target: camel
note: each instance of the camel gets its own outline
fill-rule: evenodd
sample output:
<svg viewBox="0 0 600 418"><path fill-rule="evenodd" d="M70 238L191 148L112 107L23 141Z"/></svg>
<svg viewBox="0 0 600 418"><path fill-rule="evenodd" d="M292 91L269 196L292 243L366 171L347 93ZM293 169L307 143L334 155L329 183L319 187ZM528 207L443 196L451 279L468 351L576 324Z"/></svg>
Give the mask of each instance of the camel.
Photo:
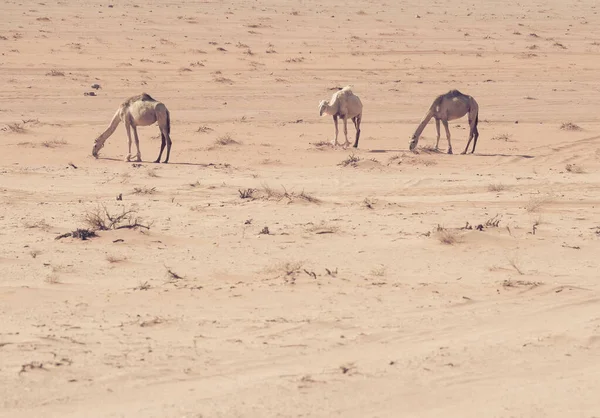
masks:
<svg viewBox="0 0 600 418"><path fill-rule="evenodd" d="M435 118L437 134L436 151L438 148L440 137L440 119L444 126L448 142L448 154L452 154L451 136L448 125L448 121L459 119L468 113L468 116L470 128L469 139L466 147L462 154L466 154L472 139L473 141L473 148L471 153L474 153L475 148L479 134L477 127L478 123L478 104L473 97L463 94L457 90L452 90L447 93L439 96L436 98L413 135L410 144L410 150L413 151L417 145L420 135L432 117Z"/></svg>
<svg viewBox="0 0 600 418"><path fill-rule="evenodd" d="M136 161L141 162L141 155L137 130L137 126L148 126L157 122L160 130L162 139L160 151L155 163L159 163L165 146L167 146L166 157L163 163L168 163L172 142L170 136L170 115L168 110L164 104L154 99L146 93L141 93L143 94L131 97L121 104L115 114L108 128L95 141L92 154L95 158L98 158L98 152L103 147L106 140L113 134L120 122L124 121L128 137L129 153L125 161L131 161L132 157L131 153L132 143L130 128L132 128L137 149Z"/></svg>
<svg viewBox="0 0 600 418"><path fill-rule="evenodd" d="M346 86L332 95L331 101L322 100L319 104L319 113L322 117L324 114L331 115L333 118L335 129L335 139L331 142L335 146L341 145L338 142L338 117L342 117L346 142L342 145L346 148L349 144L347 130L347 119L349 118L353 121L356 131L356 137L353 147L357 149L360 135L360 125L362 118L362 112L363 106L358 96L354 95L350 86Z"/></svg>

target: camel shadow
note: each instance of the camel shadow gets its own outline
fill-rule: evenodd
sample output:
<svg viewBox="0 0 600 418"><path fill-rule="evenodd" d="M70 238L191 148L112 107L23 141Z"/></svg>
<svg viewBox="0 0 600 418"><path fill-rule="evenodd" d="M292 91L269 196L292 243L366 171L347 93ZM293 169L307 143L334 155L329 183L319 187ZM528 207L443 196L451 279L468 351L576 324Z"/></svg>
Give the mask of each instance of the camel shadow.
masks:
<svg viewBox="0 0 600 418"><path fill-rule="evenodd" d="M535 158L535 156L526 154L515 154L493 153L479 153L473 154L469 153L465 155L471 156L482 157L517 157L527 159ZM366 151L372 153L395 153L399 152L412 153L412 151L405 149L374 149ZM424 152L422 151L419 153L426 154L434 154L449 155L444 152L440 151L429 150ZM463 155L461 154L451 154L454 155Z"/></svg>
<svg viewBox="0 0 600 418"><path fill-rule="evenodd" d="M221 166L226 168L231 165L227 163L202 163L180 162L156 163L153 161L144 161L140 162L132 161L125 161L121 159L109 157L98 157L97 160L103 160L119 162L130 164L135 167L143 166L174 165L188 166L207 167L217 167Z"/></svg>

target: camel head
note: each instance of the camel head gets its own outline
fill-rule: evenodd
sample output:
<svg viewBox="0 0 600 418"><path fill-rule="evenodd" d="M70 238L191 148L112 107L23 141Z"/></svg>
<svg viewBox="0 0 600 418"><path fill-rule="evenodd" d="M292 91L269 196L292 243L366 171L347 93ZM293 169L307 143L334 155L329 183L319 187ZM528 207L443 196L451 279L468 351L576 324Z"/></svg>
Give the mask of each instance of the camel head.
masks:
<svg viewBox="0 0 600 418"><path fill-rule="evenodd" d="M409 150L412 151L416 148L418 141L418 137L415 136L417 135L413 135L411 138L411 141L409 145Z"/></svg>
<svg viewBox="0 0 600 418"><path fill-rule="evenodd" d="M100 140L96 139L92 152L92 155L96 158L98 158L98 154L99 150L104 146L103 141L98 141Z"/></svg>
<svg viewBox="0 0 600 418"><path fill-rule="evenodd" d="M322 100L319 104L319 112L320 116L324 116L323 115L326 111L326 110L329 105L328 101L324 100Z"/></svg>

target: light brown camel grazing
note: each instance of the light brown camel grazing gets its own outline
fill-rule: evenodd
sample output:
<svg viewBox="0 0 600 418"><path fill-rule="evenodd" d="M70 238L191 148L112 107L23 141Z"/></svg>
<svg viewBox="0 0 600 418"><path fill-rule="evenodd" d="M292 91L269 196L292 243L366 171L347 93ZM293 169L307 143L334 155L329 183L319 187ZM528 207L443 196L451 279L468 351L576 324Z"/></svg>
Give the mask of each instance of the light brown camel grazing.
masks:
<svg viewBox="0 0 600 418"><path fill-rule="evenodd" d="M471 153L474 153L475 148L479 134L477 127L478 123L478 113L479 109L478 104L473 97L463 94L457 90L452 90L447 93L439 96L436 98L413 135L410 144L410 151L414 150L417 145L420 135L432 117L435 118L437 134L436 151L438 148L440 137L440 120L445 127L448 144L448 154L452 154L451 137L448 125L448 121L459 119L468 113L469 124L470 128L469 139L466 147L462 154L466 154L472 139L473 141L473 148Z"/></svg>
<svg viewBox="0 0 600 418"><path fill-rule="evenodd" d="M163 163L168 163L172 141L170 137L170 116L169 112L164 104L154 99L146 93L141 93L143 94L131 97L121 104L114 116L109 127L96 140L93 148L92 155L97 158L99 150L103 147L105 142L113 133L121 121L125 123L128 139L129 153L126 160L130 162L132 157L131 153L132 141L130 128L132 128L137 149L136 161L141 162L141 155L137 130L137 126L148 126L157 122L161 133L161 146L159 155L155 162L159 164L165 145L167 146L166 157Z"/></svg>
<svg viewBox="0 0 600 418"><path fill-rule="evenodd" d="M345 139L344 148L350 144L347 133L347 119L350 118L354 123L356 131L356 137L353 147L357 149L359 140L363 106L358 96L354 95L350 86L347 86L333 94L330 102L323 100L319 103L319 115L327 114L333 117L335 129L335 138L332 142L333 146L338 146L338 116L343 119Z"/></svg>

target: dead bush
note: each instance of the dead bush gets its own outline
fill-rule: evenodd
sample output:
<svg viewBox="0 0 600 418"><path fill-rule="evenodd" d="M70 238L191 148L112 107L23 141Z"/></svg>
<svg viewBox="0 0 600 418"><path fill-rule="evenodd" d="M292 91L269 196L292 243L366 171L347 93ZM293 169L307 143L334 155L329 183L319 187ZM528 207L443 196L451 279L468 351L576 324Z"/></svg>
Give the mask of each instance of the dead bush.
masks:
<svg viewBox="0 0 600 418"><path fill-rule="evenodd" d="M349 166L356 167L358 162L360 161L360 158L352 153L344 160L337 164L340 166L345 167Z"/></svg>
<svg viewBox="0 0 600 418"><path fill-rule="evenodd" d="M444 244L449 245L453 245L460 242L460 236L457 231L453 230L447 229L439 225L438 225L436 229L436 236L439 241Z"/></svg>
<svg viewBox="0 0 600 418"><path fill-rule="evenodd" d="M581 127L573 123L569 122L565 123L563 123L560 127L561 130L572 131L581 131L582 129Z"/></svg>
<svg viewBox="0 0 600 418"><path fill-rule="evenodd" d="M120 214L111 214L104 204L89 211L84 215L84 221L93 231L102 230L130 229L141 228L150 229L150 225L143 225L141 219L136 216L137 211L133 209L127 209L123 207Z"/></svg>

